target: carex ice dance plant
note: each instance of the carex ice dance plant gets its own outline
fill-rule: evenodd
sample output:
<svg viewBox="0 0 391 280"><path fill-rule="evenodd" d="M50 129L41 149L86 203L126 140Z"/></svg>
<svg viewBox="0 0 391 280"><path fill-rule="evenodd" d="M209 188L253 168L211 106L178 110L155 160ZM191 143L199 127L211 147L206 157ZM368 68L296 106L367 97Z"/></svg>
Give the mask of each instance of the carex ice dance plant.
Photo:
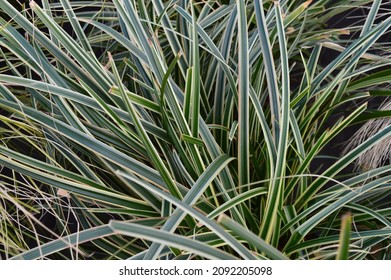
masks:
<svg viewBox="0 0 391 280"><path fill-rule="evenodd" d="M388 259L391 233L389 196L391 178L389 162L353 173L346 170L369 151L390 137L391 127L386 125L357 142L341 157L333 157L329 165L317 166L327 154L326 146L339 144L334 140L350 126L365 121L376 122L388 115L389 111L368 111L366 102L381 91L383 97L388 95L390 46L377 43L391 25L381 1L258 1L123 0L101 1L42 0L19 6L7 1L0 1L0 30L1 62L0 85L1 131L0 162L2 171L0 188L1 208L0 247L2 258L25 259L353 259ZM367 6L369 13L357 26L340 29L326 29L326 22L343 11ZM327 63L321 62L322 53L330 48L336 53ZM349 32L359 34L343 41L340 36ZM346 105L352 109L341 114Z"/></svg>

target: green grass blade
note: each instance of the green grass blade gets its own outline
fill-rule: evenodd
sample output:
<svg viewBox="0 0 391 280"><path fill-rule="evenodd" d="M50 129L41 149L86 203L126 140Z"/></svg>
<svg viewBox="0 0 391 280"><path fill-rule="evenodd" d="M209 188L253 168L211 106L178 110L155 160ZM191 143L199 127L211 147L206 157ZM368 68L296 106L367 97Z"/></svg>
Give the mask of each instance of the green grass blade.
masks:
<svg viewBox="0 0 391 280"><path fill-rule="evenodd" d="M221 205L207 215L208 218L213 219L219 216L225 212L229 210L236 205L239 205L254 197L267 194L267 189L262 187L259 188L251 189L236 196L230 200Z"/></svg>
<svg viewBox="0 0 391 280"><path fill-rule="evenodd" d="M70 247L76 246L79 244L93 240L102 238L113 234L113 230L107 225L103 225L103 226L91 228L80 232L75 233L47 243L39 246L16 256L11 259L18 260L30 260L39 259L54 253Z"/></svg>
<svg viewBox="0 0 391 280"><path fill-rule="evenodd" d="M277 78L271 44L270 42L269 35L263 8L263 0L259 1L255 1L254 4L258 30L259 40L260 40L265 67L270 101L271 119L273 129L273 137L275 145L277 146L279 141L279 123L280 101L278 87L277 82Z"/></svg>
<svg viewBox="0 0 391 280"><path fill-rule="evenodd" d="M191 106L190 104L191 111L190 113L192 137L198 138L199 132L199 125L200 103L200 94L201 96L200 87L200 69L199 48L197 26L197 22L193 2L191 5L193 22L192 23L192 46L191 50L192 54L192 78L191 87L192 85L191 94Z"/></svg>
<svg viewBox="0 0 391 280"><path fill-rule="evenodd" d="M249 68L248 45L248 36L247 25L246 6L244 0L237 1L238 19L239 54L238 69L240 74L238 84L239 89L238 90L238 131L238 164L239 186L245 186L248 184L250 177L249 144Z"/></svg>
<svg viewBox="0 0 391 280"><path fill-rule="evenodd" d="M116 40L116 42L121 44L121 45L127 49L139 59L145 63L148 63L148 59L144 52L139 48L131 41L121 34L115 30L106 25L96 21L88 19L78 18L79 21L88 23L98 28Z"/></svg>
<svg viewBox="0 0 391 280"><path fill-rule="evenodd" d="M115 64L110 56L111 65L114 72L114 76L116 77L121 94L124 101L127 107L129 113L136 127L136 129L151 158L166 184L169 190L175 197L182 198L182 196L176 185L172 179L169 171L163 162L141 123L139 117L136 112L134 106L130 101L126 95L125 90L123 86L117 70Z"/></svg>
<svg viewBox="0 0 391 280"><path fill-rule="evenodd" d="M312 84L312 89L315 90L325 78L329 76L332 72L338 66L343 62L350 56L356 54L354 59L349 60L349 64L354 65L362 54L366 52L369 47L372 46L373 42L377 40L380 36L390 28L391 24L391 19L387 19L373 28L368 32L350 45L334 60L315 78Z"/></svg>
<svg viewBox="0 0 391 280"><path fill-rule="evenodd" d="M33 1L31 1L30 4L31 9L36 13L45 24L52 32L61 42L66 48L85 69L90 75L94 76L96 82L101 85L102 88L107 88L110 84L110 80L111 80L103 70L103 67L96 62L96 60L92 59L90 55L76 43L72 37L70 36L51 18Z"/></svg>
<svg viewBox="0 0 391 280"><path fill-rule="evenodd" d="M281 56L282 81L281 116L279 117L280 121L280 135L278 144L277 159L272 182L271 182L266 205L265 213L262 221L260 235L266 242L270 242L273 232L276 233L276 228L277 224L276 222L278 209L281 209L281 205L283 193L284 183L282 179L285 175L286 161L286 157L288 146L290 118L290 90L289 69L285 35L280 7L278 3L275 4L279 44Z"/></svg>
<svg viewBox="0 0 391 280"><path fill-rule="evenodd" d="M239 254L242 258L247 259L256 259L248 249L241 244L232 236L224 230L214 221L209 219L199 212L195 210L191 207L185 203L172 196L166 192L162 191L151 185L144 182L140 182L140 184L150 191L168 201L175 205L180 209L193 217L206 226L215 233L221 238ZM118 171L117 173L122 176L133 181L135 179L125 173Z"/></svg>
<svg viewBox="0 0 391 280"><path fill-rule="evenodd" d="M155 212L143 202L112 191L97 188L94 186L90 186L79 182L75 182L71 179L65 178L66 179L36 169L33 162L29 165L20 163L0 155L0 160L1 164L5 164L14 170L39 181L60 189L94 200L99 201L120 207L136 210L139 214L144 213L148 215L147 212L151 213Z"/></svg>
<svg viewBox="0 0 391 280"><path fill-rule="evenodd" d="M238 97L237 96L237 89L234 77L231 70L228 65L220 51L215 44L206 31L197 24L197 30L199 35L210 50L210 51L219 62L227 77L231 89L235 94L234 93L234 98ZM176 6L176 9L183 17L187 22L192 23L192 18L185 10L178 6Z"/></svg>
<svg viewBox="0 0 391 280"><path fill-rule="evenodd" d="M218 220L223 226L235 233L240 237L247 241L252 246L256 247L259 251L263 253L271 259L280 260L288 260L288 258L276 248L267 243L256 235L244 228L240 225L225 215L221 215Z"/></svg>
<svg viewBox="0 0 391 280"><path fill-rule="evenodd" d="M298 242L319 223L327 217L348 203L361 196L373 189L387 182L391 179L391 176L384 176L383 178L377 179L365 184L357 189L358 190L354 189L345 194L342 191L343 196L339 197L336 201L328 205L319 211L306 221L300 225L292 236L287 245L287 248ZM319 201L318 205L324 204L324 201ZM335 197L338 193L334 195Z"/></svg>
<svg viewBox="0 0 391 280"><path fill-rule="evenodd" d="M351 230L351 226L352 218L350 213L346 214L342 217L341 225L340 236L337 254L336 259L339 260L348 260L349 258L349 250Z"/></svg>
<svg viewBox="0 0 391 280"><path fill-rule="evenodd" d="M324 172L322 175L326 177L322 178L319 178L312 183L298 199L295 204L300 210L313 196L326 182L325 178L334 176L336 174L349 164L353 162L357 157L372 147L377 143L391 134L391 126L380 131L372 137L369 138L360 145L348 153L339 160Z"/></svg>
<svg viewBox="0 0 391 280"><path fill-rule="evenodd" d="M226 155L222 155L215 160L205 171L200 177L194 184L184 198L183 203L191 206L202 196L204 192L207 188L226 165L234 159ZM162 231L173 232L178 226L185 216L186 214L184 211L176 209L161 229ZM153 243L145 256L145 259L153 259L157 258L163 247L158 244Z"/></svg>
<svg viewBox="0 0 391 280"><path fill-rule="evenodd" d="M110 221L109 226L113 232L118 234L141 238L149 240L169 246L170 246L193 253L204 257L208 259L229 260L236 259L236 257L228 254L223 251L214 248L198 241L193 240L182 236L177 234L169 233L152 228L140 225L125 222L115 221Z"/></svg>
<svg viewBox="0 0 391 280"><path fill-rule="evenodd" d="M88 39L84 31L77 20L74 11L71 6L71 3L67 0L61 0L61 4L63 5L64 9L65 12L70 22L74 32L75 32L83 48L88 52L92 53L93 51L90 44Z"/></svg>

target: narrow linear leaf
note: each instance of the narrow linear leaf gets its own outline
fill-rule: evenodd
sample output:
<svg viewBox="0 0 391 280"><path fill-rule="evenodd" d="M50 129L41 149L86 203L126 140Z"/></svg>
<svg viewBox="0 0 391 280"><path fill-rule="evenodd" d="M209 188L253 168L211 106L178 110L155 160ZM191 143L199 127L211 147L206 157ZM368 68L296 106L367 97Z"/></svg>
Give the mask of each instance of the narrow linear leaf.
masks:
<svg viewBox="0 0 391 280"><path fill-rule="evenodd" d="M162 231L149 227L125 222L115 221L110 221L109 226L114 233L140 238L149 240L190 252L204 257L209 259L224 260L228 260L237 259L235 256L227 254L226 252L216 249L201 242L190 239L177 234L170 233Z"/></svg>
<svg viewBox="0 0 391 280"><path fill-rule="evenodd" d="M341 225L340 236L337 255L336 258L338 260L347 260L349 257L349 247L350 243L351 227L352 218L350 213L346 214L342 217Z"/></svg>
<svg viewBox="0 0 391 280"><path fill-rule="evenodd" d="M214 221L209 219L202 214L191 207L187 204L181 201L169 194L145 182L140 182L140 186L141 185L150 191L175 205L180 209L195 218L214 232L221 238L226 241L228 245L232 247L242 258L247 259L251 259L255 260L256 258L250 251L241 244L231 235L224 230ZM125 173L118 171L117 173L122 176L131 180L135 179Z"/></svg>
<svg viewBox="0 0 391 280"><path fill-rule="evenodd" d="M247 241L252 246L256 247L261 252L265 254L272 259L279 260L286 260L290 259L274 247L270 245L260 238L231 219L225 215L221 215L218 220L223 226L235 233L240 237Z"/></svg>
<svg viewBox="0 0 391 280"><path fill-rule="evenodd" d="M244 0L237 0L238 18L238 26L239 48L239 54L238 69L239 73L238 90L238 120L238 164L239 186L245 186L249 183L250 177L250 161L249 144L250 146L249 137L250 133L249 128L249 67L248 44L247 18L246 13L246 6Z"/></svg>

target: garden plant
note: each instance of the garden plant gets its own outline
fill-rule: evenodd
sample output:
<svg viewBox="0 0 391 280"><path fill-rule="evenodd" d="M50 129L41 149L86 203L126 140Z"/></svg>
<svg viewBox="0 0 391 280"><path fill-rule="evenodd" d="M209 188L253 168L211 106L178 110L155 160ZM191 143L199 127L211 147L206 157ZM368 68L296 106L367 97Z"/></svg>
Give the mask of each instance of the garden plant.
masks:
<svg viewBox="0 0 391 280"><path fill-rule="evenodd" d="M2 259L171 259L391 259L391 221L390 110L391 46L386 39L391 26L389 3L379 0L307 0L204 0L64 0L20 1L0 0L0 169L0 254ZM331 28L329 22L359 9L365 12L352 25ZM343 135L350 135L346 144L339 141Z"/></svg>

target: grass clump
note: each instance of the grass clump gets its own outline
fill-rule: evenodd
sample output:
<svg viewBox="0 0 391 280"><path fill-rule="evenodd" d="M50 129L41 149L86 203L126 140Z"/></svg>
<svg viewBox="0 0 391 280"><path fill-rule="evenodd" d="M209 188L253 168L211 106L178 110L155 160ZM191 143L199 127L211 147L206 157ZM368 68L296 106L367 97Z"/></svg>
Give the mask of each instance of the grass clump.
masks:
<svg viewBox="0 0 391 280"><path fill-rule="evenodd" d="M347 169L390 138L391 127L380 118L386 106L374 112L368 110L367 102L380 91L389 96L384 71L390 65L388 45L377 43L391 27L391 18L378 22L385 15L381 1L266 1L121 1L44 1L17 9L8 1L1 1L0 38L2 66L0 76L1 139L0 162L3 169L0 193L3 220L0 228L1 250L4 258L25 259L50 258L93 259L390 259L390 203L383 198L389 196L391 178L389 162L352 173ZM328 155L325 149L353 124L368 119L372 122L384 122L384 126L356 141L343 156L331 158L329 165L317 166ZM349 33L358 32L358 36L345 39L346 29L325 29L326 21L349 8L371 5L370 11L360 26L350 28ZM338 54L321 64L322 53L331 48ZM48 226L44 219L49 216L53 226Z"/></svg>

